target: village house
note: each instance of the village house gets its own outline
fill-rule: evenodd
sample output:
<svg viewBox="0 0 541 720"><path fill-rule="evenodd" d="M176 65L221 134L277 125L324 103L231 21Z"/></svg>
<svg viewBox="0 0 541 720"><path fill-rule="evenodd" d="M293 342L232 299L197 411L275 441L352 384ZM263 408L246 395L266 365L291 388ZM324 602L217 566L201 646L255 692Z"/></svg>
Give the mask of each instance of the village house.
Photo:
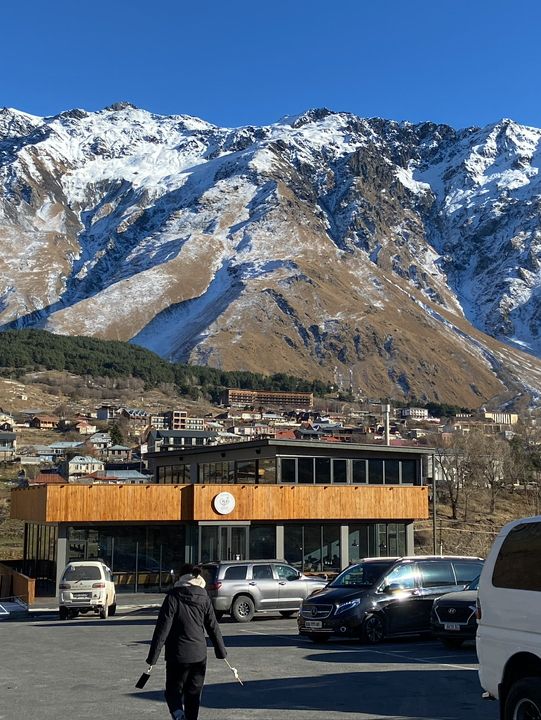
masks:
<svg viewBox="0 0 541 720"><path fill-rule="evenodd" d="M47 415L34 415L30 421L30 427L31 427L43 430L49 430L57 428L59 422L59 418L51 415Z"/></svg>
<svg viewBox="0 0 541 720"><path fill-rule="evenodd" d="M12 460L16 453L17 439L16 433L8 431L0 431L0 456L3 461Z"/></svg>
<svg viewBox="0 0 541 720"><path fill-rule="evenodd" d="M90 456L78 455L60 462L59 471L68 482L71 482L96 472L105 470L105 466L102 461Z"/></svg>

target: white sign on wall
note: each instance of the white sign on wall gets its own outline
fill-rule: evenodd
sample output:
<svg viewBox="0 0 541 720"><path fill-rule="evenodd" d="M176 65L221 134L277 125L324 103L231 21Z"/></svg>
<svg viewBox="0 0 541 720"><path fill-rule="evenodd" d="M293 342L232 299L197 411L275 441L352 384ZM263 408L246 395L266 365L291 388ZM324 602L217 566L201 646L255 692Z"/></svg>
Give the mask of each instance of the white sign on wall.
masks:
<svg viewBox="0 0 541 720"><path fill-rule="evenodd" d="M216 512L220 514L225 515L230 513L234 510L236 503L234 496L228 492L222 492L213 497L213 506Z"/></svg>

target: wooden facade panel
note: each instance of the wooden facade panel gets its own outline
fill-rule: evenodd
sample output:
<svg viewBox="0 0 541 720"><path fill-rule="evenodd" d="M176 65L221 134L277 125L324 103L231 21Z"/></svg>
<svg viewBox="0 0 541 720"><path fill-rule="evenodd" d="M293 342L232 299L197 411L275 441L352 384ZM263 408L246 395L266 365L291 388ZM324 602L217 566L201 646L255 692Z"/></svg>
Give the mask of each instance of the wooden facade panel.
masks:
<svg viewBox="0 0 541 720"><path fill-rule="evenodd" d="M177 521L181 519L181 497L188 500L188 506L182 514L188 519L191 512L191 503L189 498L184 498L182 491L185 486L175 485L164 486L152 485L63 485L17 490L12 491L12 517L33 522L104 522Z"/></svg>
<svg viewBox="0 0 541 720"><path fill-rule="evenodd" d="M194 485L194 520L268 520L272 521L285 520L378 519L428 519L428 493L426 487L372 486L331 486L229 485ZM227 515L221 515L214 510L212 503L214 497L221 492L230 492L235 498L235 509Z"/></svg>
<svg viewBox="0 0 541 720"><path fill-rule="evenodd" d="M31 522L145 522L205 520L298 520L367 519L426 519L428 515L428 495L426 487L378 486L330 486L228 485L65 485L19 489L12 492L11 517ZM221 515L214 510L212 503L214 496L225 491L235 496L236 508L228 515Z"/></svg>

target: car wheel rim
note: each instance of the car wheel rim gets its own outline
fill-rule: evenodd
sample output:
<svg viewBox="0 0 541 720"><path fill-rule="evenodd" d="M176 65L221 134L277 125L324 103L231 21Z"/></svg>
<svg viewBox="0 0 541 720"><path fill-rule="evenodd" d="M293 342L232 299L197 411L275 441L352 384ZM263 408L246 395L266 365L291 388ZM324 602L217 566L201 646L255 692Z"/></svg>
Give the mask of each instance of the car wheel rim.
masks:
<svg viewBox="0 0 541 720"><path fill-rule="evenodd" d="M513 720L541 720L541 711L536 703L526 697L520 701L515 708L513 715Z"/></svg>
<svg viewBox="0 0 541 720"><path fill-rule="evenodd" d="M238 605L238 614L242 616L248 616L250 613L250 608L248 604L249 603L243 602Z"/></svg>
<svg viewBox="0 0 541 720"><path fill-rule="evenodd" d="M373 642L376 642L381 640L383 636L383 629L381 621L379 618L373 618L368 620L366 626L366 633L369 640Z"/></svg>

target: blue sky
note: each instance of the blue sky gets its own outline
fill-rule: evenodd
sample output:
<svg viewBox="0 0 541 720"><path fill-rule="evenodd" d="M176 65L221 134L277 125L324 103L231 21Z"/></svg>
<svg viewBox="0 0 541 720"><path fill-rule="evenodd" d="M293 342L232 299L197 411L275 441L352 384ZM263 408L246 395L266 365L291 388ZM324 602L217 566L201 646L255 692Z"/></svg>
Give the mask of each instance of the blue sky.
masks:
<svg viewBox="0 0 541 720"><path fill-rule="evenodd" d="M224 126L270 123L285 115L323 106L371 117L378 116L400 120L445 122L456 127L487 124L506 116L541 128L539 28L541 23L541 4L536 0L286 0L191 0L91 0L83 3L76 0L14 1L3 3L0 19L0 106L12 106L37 115L51 115L77 106L93 111L123 99L160 114L191 114Z"/></svg>

